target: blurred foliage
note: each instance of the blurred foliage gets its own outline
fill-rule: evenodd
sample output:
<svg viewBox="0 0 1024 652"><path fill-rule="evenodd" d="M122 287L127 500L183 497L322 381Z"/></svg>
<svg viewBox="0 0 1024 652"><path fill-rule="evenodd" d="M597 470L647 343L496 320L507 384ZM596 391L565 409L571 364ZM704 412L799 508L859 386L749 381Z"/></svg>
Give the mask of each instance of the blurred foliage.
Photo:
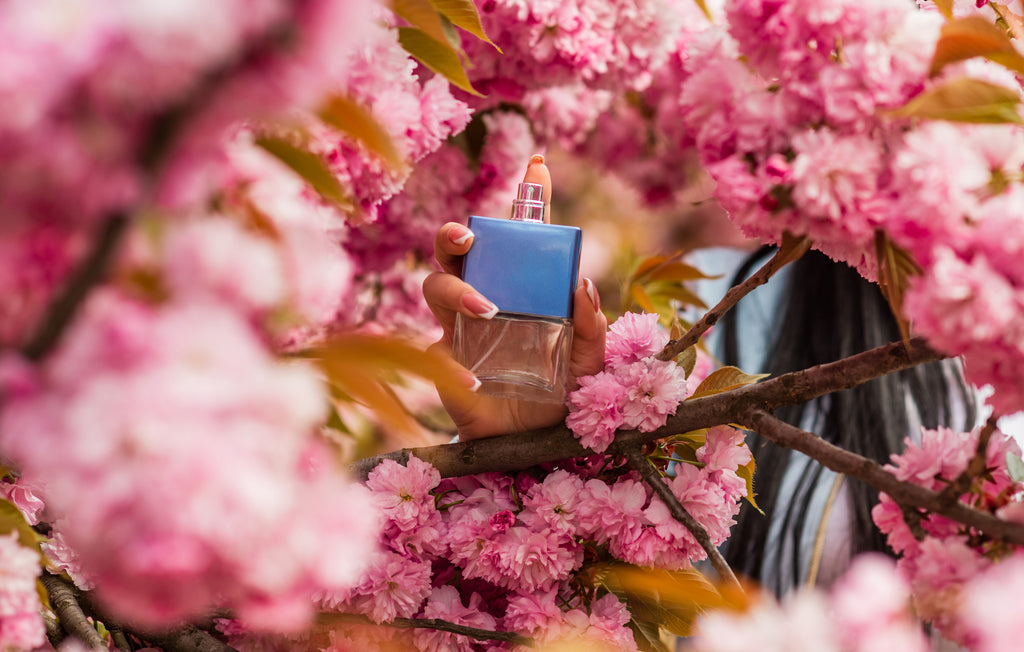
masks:
<svg viewBox="0 0 1024 652"><path fill-rule="evenodd" d="M931 64L930 75L934 77L939 74L946 65L980 56L1000 64L1018 73L1024 73L1024 59L1014 45L1006 29L990 22L979 14L948 20L943 26ZM1008 17L1013 16L1012 12L1004 9L1004 14Z"/></svg>
<svg viewBox="0 0 1024 652"><path fill-rule="evenodd" d="M683 262L681 252L669 256L657 255L642 258L636 262L622 292L623 302L621 312L626 312L638 307L646 312L658 314L660 323L669 328L680 323L679 311L689 307L707 310L708 306L691 290L684 283L688 281L712 278L690 264Z"/></svg>

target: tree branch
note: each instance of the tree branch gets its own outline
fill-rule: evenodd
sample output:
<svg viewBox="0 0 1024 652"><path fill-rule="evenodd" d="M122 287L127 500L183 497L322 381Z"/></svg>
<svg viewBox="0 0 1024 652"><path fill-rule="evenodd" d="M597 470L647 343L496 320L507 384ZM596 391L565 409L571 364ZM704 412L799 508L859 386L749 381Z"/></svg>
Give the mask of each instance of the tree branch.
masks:
<svg viewBox="0 0 1024 652"><path fill-rule="evenodd" d="M398 618L388 622L379 624L360 614L336 613L320 613L317 618L317 622L322 625L347 624L374 625L404 629L415 628L430 629L458 634L479 640L489 640L505 642L532 647L535 643L532 638L513 632L488 630L461 625L440 619Z"/></svg>
<svg viewBox="0 0 1024 652"><path fill-rule="evenodd" d="M742 298L758 287L765 284L777 271L787 264L799 258L810 246L810 242L807 238L794 242L786 242L761 268L738 284L730 288L720 302L698 320L682 337L668 342L661 352L656 355L657 359L665 361L670 360L698 342L701 336L721 319L723 315L736 305Z"/></svg>
<svg viewBox="0 0 1024 652"><path fill-rule="evenodd" d="M652 432L619 431L607 452L624 455L630 447L677 434L737 421L754 406L770 412L778 407L801 403L823 395L851 388L874 378L945 357L932 349L919 337L906 342L891 343L838 361L783 375L741 388L684 402L662 427ZM523 470L539 464L593 454L582 446L563 423L550 427L486 439L428 447L408 448L358 461L352 465L353 474L364 480L372 469L383 460L390 459L406 464L410 455L432 464L445 478L486 472Z"/></svg>
<svg viewBox="0 0 1024 652"><path fill-rule="evenodd" d="M872 460L845 450L830 443L813 434L786 423L762 409L752 407L738 419L739 423L777 444L806 454L832 470L860 480L880 491L885 493L902 506L921 508L944 516L982 532L995 539L1024 546L1024 525L1002 520L991 514L974 509L960 502L946 504L940 492L934 492L912 483L900 481Z"/></svg>
<svg viewBox="0 0 1024 652"><path fill-rule="evenodd" d="M43 358L56 344L60 336L71 321L88 293L103 279L113 259L129 221L125 214L119 213L112 216L105 221L97 234L92 247L75 272L70 275L67 283L51 302L40 326L29 341L22 349L23 354L28 360L37 361Z"/></svg>
<svg viewBox="0 0 1024 652"><path fill-rule="evenodd" d="M45 571L39 579L48 593L50 603L58 617L61 628L68 634L81 641L90 649L101 650L106 650L107 646L83 610L77 598L77 591L62 579Z"/></svg>
<svg viewBox="0 0 1024 652"><path fill-rule="evenodd" d="M234 648L214 637L208 632L193 625L186 625L174 631L159 635L147 634L142 635L147 641L156 644L166 652L238 652Z"/></svg>
<svg viewBox="0 0 1024 652"><path fill-rule="evenodd" d="M646 482L665 504L674 518L686 527L706 553L713 567L722 579L731 584L742 593L742 588L733 571L712 541L706 530L685 508L657 470L642 452L639 446L633 446L627 450L625 454L630 466L640 474Z"/></svg>
<svg viewBox="0 0 1024 652"><path fill-rule="evenodd" d="M141 143L135 157L138 165L144 172L153 177L159 176L159 168L185 125L204 109L214 90L232 74L250 66L271 51L288 45L292 39L292 25L287 19L273 24L263 33L256 36L236 57L209 70L197 84L196 89L177 104L168 106L150 120L146 137ZM41 360L53 348L91 290L103 280L130 221L131 208L127 207L112 214L104 221L91 250L69 278L66 285L52 300L38 329L22 348L23 356L32 361Z"/></svg>

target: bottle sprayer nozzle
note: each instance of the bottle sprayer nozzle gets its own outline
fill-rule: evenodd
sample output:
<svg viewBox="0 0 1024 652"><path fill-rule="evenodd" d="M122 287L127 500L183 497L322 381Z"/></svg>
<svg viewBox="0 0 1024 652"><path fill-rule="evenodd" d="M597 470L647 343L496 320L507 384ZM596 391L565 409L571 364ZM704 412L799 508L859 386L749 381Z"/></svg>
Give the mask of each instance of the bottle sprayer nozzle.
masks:
<svg viewBox="0 0 1024 652"><path fill-rule="evenodd" d="M519 183L517 194L513 204L511 219L519 221L533 221L544 222L544 215L543 186L539 183Z"/></svg>

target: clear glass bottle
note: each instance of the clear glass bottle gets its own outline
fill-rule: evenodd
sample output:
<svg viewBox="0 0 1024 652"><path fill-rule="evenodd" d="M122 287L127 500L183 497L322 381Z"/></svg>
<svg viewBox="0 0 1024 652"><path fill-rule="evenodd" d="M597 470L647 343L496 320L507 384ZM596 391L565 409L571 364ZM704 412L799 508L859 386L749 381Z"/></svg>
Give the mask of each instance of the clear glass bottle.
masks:
<svg viewBox="0 0 1024 652"><path fill-rule="evenodd" d="M500 311L491 320L456 317L454 352L456 359L481 381L480 392L495 396L551 403L564 402L567 389L569 356L571 348L573 297L577 283L582 234L579 228L545 223L541 184L522 183L519 188L510 220L471 216L468 225L475 237L463 263L463 279L496 305Z"/></svg>

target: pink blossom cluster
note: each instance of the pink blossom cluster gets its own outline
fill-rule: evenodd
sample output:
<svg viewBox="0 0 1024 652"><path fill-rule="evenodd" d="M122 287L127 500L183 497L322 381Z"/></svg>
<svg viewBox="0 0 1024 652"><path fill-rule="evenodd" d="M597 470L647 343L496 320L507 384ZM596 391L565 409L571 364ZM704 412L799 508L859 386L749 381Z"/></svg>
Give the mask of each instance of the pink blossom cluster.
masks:
<svg viewBox="0 0 1024 652"><path fill-rule="evenodd" d="M11 355L4 359L0 445L31 485L37 487L58 522L61 539L54 548L69 566L78 566L109 610L127 622L149 627L166 626L216 607L230 608L256 628L293 631L308 624L314 592L346 586L355 581L375 547L376 515L366 490L344 479L315 435L327 412L323 386L312 368L297 362L284 363L269 353L260 335L243 317L215 299L182 301L153 306L106 289L93 294L60 348L41 365L32 369Z"/></svg>
<svg viewBox="0 0 1024 652"><path fill-rule="evenodd" d="M70 274L101 219L128 212L156 198L166 206L193 206L207 201L224 170L218 154L223 130L239 118L263 118L299 107L308 107L321 98L325 80L337 75L359 33L360 16L367 15L372 0L341 3L307 0L295 4L277 0L231 0L212 7L191 0L183 2L100 0L86 8L63 0L36 2L15 1L0 7L0 37L6 45L0 56L0 165L4 170L0 190L0 345L19 345L39 321L44 305ZM178 138L166 146L158 180L153 181L156 135L170 125L178 129ZM174 124L175 111L187 105L186 123Z"/></svg>
<svg viewBox="0 0 1024 652"><path fill-rule="evenodd" d="M1013 607L1024 586L1024 557L1018 554L987 568L969 582L960 593L957 615L966 633L965 637L974 652L1001 652L1014 649L1020 645L1019 615Z"/></svg>
<svg viewBox="0 0 1024 652"><path fill-rule="evenodd" d="M42 608L36 588L37 579L41 572L39 553L19 544L17 533L0 536L0 650L31 650L41 646L46 642L45 629L41 612Z"/></svg>
<svg viewBox="0 0 1024 652"><path fill-rule="evenodd" d="M708 21L696 3L679 3L672 8L681 24L668 57L659 67L651 69L649 83L632 93L611 96L605 91L578 85L571 94L562 88L534 91L523 101L542 134L598 166L612 172L635 187L647 203L655 207L668 205L679 191L687 189L700 168L692 130L680 117L680 105L683 82L691 73L687 63L698 42L710 33Z"/></svg>
<svg viewBox="0 0 1024 652"><path fill-rule="evenodd" d="M824 6L808 2L767 2L752 0L728 5L725 28L713 28L692 43L684 66L685 76L678 100L678 115L692 134L703 162L718 185L716 194L734 221L750 235L778 243L784 231L810 235L821 250L873 276L873 234L891 209L892 187L888 185L886 152L897 146L904 125L884 117L884 109L899 106L923 89L942 18L936 13L918 11L911 3L866 2L834 2Z"/></svg>
<svg viewBox="0 0 1024 652"><path fill-rule="evenodd" d="M923 514L917 519L926 536L919 541L907 523L901 506L887 495L881 494L879 504L871 511L875 523L886 536L890 547L899 554L898 569L908 580L913 591L915 609L923 619L933 622L947 638L963 644L969 642L972 625L956 617L963 588L1002 557L1020 555L1014 549L991 539L966 526L934 513ZM947 428L923 429L920 443L908 440L905 452L893 457L888 469L900 480L914 483L930 490L941 491L964 471L976 451L980 428L968 433L959 433ZM1013 439L996 430L992 434L986 453L986 471L973 480L958 500L981 510L1015 521L1021 520L1021 483L1012 479L1007 469L1007 455L1020 456L1020 449Z"/></svg>
<svg viewBox="0 0 1024 652"><path fill-rule="evenodd" d="M687 529L672 518L667 507L629 470L599 456L548 470L542 477L532 472L476 475L442 480L436 469L412 456L405 466L386 459L369 474L367 484L384 516L380 552L354 588L325 596L324 604L328 609L365 614L376 623L387 623L398 617L438 618L483 629L519 632L545 643L568 638L592 639L619 649L637 649L627 625L631 615L614 595L595 596L579 588L589 564L616 560L647 568L682 569L707 555ZM716 545L726 538L747 486L736 470L751 460L742 433L728 426L709 430L704 444L696 450L696 464L680 464L665 481L692 515L704 525ZM408 638L420 650L475 649L467 638L449 633L421 631ZM340 640L401 636L384 628L383 632L361 629L337 632L336 647L343 650Z"/></svg>
<svg viewBox="0 0 1024 652"><path fill-rule="evenodd" d="M364 106L374 117L388 135L399 155L410 164L414 164L439 148L448 137L462 131L469 122L472 111L466 103L454 97L446 79L418 66L399 44L397 32L383 23L365 25L369 32L363 45L350 57L345 72L332 84L335 91ZM410 168L396 169L348 137L341 137L333 128L315 124L309 126L313 130L311 148L325 157L337 179L350 191L361 214L357 221L374 222L381 203L400 191L410 172ZM378 21L395 20L386 10L381 9L374 14Z"/></svg>
<svg viewBox="0 0 1024 652"><path fill-rule="evenodd" d="M596 4L579 0L529 3L513 0L487 0L478 6L483 28L502 52L475 38L464 37L462 45L473 64L469 78L479 91L489 96L486 102L492 103L498 100L519 101L527 90L582 82L592 86L617 89L642 88L649 83L650 71L660 66L670 51L681 20L674 3L663 0L618 0Z"/></svg>
<svg viewBox="0 0 1024 652"><path fill-rule="evenodd" d="M1024 222L1021 215L1024 198L1021 171L1024 167L1024 129L1016 125L1001 125L962 127L938 123L925 126L906 138L906 145L892 166L893 175L901 187L909 189L898 201L899 210L886 226L893 239L907 249L924 268L924 275L913 277L904 301L904 312L913 322L914 328L939 350L964 357L967 377L978 386L990 385L997 391L987 400L999 414L1017 412L1024 403L1021 369L1024 364L1024 331L1015 316L1024 308L1024 275L1019 264L1024 251Z"/></svg>
<svg viewBox="0 0 1024 652"><path fill-rule="evenodd" d="M688 382L685 370L674 361L661 361L654 357L668 342L668 334L658 325L658 315L651 313L626 313L610 326L606 342L605 369L597 374L578 378L579 388L571 392L567 401L571 409L566 423L583 445L599 453L604 451L611 442L617 429L626 428L650 432L665 424L669 415L674 414L680 402L695 389L694 382Z"/></svg>
<svg viewBox="0 0 1024 652"><path fill-rule="evenodd" d="M819 590L808 589L790 594L780 603L767 595L743 612L716 611L703 616L699 622L693 648L695 652L735 652L754 649L772 652L868 652L876 650L905 650L909 652L924 652L931 649L918 622L910 615L910 587L900 578L891 560L879 555L866 555L857 558L827 594Z"/></svg>
<svg viewBox="0 0 1024 652"><path fill-rule="evenodd" d="M947 67L939 76L930 77L930 66L943 20L939 12L919 10L910 3L836 1L824 4L802 1L746 0L728 5L724 23L689 37L677 59L676 92L660 96L685 132L681 145L693 144L717 186L715 194L732 219L749 236L778 243L786 232L810 236L818 249L857 268L866 278L876 279L875 238L880 231L908 253L923 272L911 278L903 310L914 329L947 354L965 356L968 380L997 389L990 402L998 412L1016 412L1023 403L1024 338L1013 318L1024 305L1024 281L1016 264L1024 250L1024 227L1019 214L1022 196L1020 171L1024 165L1024 130L1017 125L958 125L935 121L908 121L889 112L939 84L963 77L1019 89L1013 73L990 62L972 61ZM647 183L647 195L659 196Z"/></svg>

